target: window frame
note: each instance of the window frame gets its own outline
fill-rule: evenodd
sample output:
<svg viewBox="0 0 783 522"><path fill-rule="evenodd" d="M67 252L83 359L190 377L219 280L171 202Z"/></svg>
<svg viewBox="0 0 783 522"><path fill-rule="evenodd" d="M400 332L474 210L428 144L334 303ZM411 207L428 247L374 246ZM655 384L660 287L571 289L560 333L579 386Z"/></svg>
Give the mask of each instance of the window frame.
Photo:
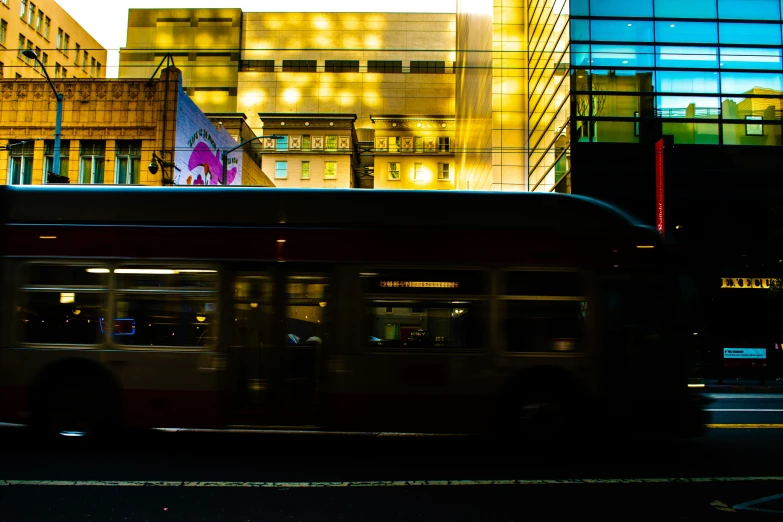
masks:
<svg viewBox="0 0 783 522"><path fill-rule="evenodd" d="M275 179L288 179L288 175L287 162L286 160L275 160Z"/></svg>
<svg viewBox="0 0 783 522"><path fill-rule="evenodd" d="M79 184L96 184L100 185L105 183L105 165L104 165L106 154L106 142L103 140L82 140L80 144L79 167ZM85 143L103 143L102 154L84 154ZM90 158L91 171L90 174L90 183L84 183L85 176L84 167L86 158ZM95 178L96 168L95 170L96 164L101 164L102 168L101 173L102 180L100 182L96 182Z"/></svg>
<svg viewBox="0 0 783 522"><path fill-rule="evenodd" d="M338 175L337 168L337 161L333 160L324 160L324 180L336 180ZM332 166L334 167L333 172L335 173L331 174L330 171L333 169L329 168Z"/></svg>

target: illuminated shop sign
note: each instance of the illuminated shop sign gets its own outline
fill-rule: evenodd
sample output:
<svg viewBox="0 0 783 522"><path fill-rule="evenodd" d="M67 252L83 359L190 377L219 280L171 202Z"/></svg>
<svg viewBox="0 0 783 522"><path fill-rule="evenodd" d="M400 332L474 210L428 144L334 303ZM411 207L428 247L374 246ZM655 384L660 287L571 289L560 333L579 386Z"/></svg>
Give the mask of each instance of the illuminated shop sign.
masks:
<svg viewBox="0 0 783 522"><path fill-rule="evenodd" d="M774 278L722 278L722 283L721 288L749 288L762 289L762 288L769 289Z"/></svg>
<svg viewBox="0 0 783 522"><path fill-rule="evenodd" d="M766 359L766 348L724 348L724 353L723 355L724 359Z"/></svg>
<svg viewBox="0 0 783 522"><path fill-rule="evenodd" d="M447 288L452 289L459 288L459 283L457 282L419 281L380 281L380 287L383 288Z"/></svg>

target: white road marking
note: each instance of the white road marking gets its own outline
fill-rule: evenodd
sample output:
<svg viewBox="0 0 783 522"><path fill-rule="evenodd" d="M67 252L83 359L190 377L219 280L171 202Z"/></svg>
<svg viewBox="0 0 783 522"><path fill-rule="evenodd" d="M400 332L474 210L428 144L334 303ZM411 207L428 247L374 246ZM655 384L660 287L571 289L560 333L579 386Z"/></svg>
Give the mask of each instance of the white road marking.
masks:
<svg viewBox="0 0 783 522"><path fill-rule="evenodd" d="M147 481L47 480L0 480L0 486L76 486L99 487L213 487L236 488L314 488L381 487L472 486L490 485L495 486L528 485L599 484L689 483L762 482L783 482L783 476L761 476L757 477L723 477L629 478L616 478L606 479L594 478L572 479L511 479L489 480L440 480L374 481L264 482L198 481Z"/></svg>

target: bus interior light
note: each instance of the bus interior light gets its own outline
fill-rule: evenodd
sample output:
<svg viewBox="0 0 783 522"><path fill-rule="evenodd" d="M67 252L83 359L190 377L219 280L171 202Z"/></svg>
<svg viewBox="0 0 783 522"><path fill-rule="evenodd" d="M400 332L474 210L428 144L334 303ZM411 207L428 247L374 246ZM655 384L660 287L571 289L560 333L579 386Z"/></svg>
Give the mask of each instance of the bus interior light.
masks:
<svg viewBox="0 0 783 522"><path fill-rule="evenodd" d="M127 268L119 268L114 270L114 273L119 274L132 274L163 275L171 275L175 274L175 271L171 269L149 269Z"/></svg>
<svg viewBox="0 0 783 522"><path fill-rule="evenodd" d="M39 239L57 239L57 236L39 236Z"/></svg>
<svg viewBox="0 0 783 522"><path fill-rule="evenodd" d="M87 273L102 274L106 273L110 273L110 270L106 268L89 268L85 270Z"/></svg>
<svg viewBox="0 0 783 522"><path fill-rule="evenodd" d="M60 302L61 304L65 304L74 303L75 301L75 293L69 292L63 292L61 293L60 294Z"/></svg>
<svg viewBox="0 0 783 522"><path fill-rule="evenodd" d="M637 245L636 249L653 249L656 248L652 245Z"/></svg>

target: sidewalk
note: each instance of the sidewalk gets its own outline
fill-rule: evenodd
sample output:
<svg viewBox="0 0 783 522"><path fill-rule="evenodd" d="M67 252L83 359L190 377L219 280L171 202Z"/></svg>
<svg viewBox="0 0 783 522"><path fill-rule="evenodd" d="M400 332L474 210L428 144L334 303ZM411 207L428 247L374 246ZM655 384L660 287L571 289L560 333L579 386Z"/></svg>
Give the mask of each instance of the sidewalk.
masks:
<svg viewBox="0 0 783 522"><path fill-rule="evenodd" d="M757 379L743 379L725 378L721 384L717 379L695 379L689 379L689 386L696 391L707 393L779 393L783 394L783 379L766 379L763 384Z"/></svg>

